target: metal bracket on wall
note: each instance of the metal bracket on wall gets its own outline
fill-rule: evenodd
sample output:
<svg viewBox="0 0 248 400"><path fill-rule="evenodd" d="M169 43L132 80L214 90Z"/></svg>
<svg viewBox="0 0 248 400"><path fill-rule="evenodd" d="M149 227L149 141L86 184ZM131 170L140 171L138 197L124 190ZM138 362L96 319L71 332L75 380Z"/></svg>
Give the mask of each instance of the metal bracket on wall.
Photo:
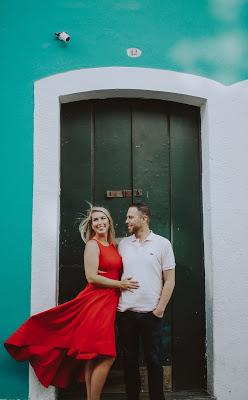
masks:
<svg viewBox="0 0 248 400"><path fill-rule="evenodd" d="M128 189L128 190L123 189L121 190L107 190L106 193L106 197L109 198L128 198L132 197L132 192L135 197L141 197L143 194L143 190L141 189L133 189L133 191Z"/></svg>

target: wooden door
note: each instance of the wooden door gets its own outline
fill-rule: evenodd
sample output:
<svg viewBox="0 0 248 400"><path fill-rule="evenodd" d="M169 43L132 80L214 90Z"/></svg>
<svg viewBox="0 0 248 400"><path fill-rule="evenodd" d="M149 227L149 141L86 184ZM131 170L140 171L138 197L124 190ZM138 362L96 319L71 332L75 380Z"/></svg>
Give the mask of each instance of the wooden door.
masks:
<svg viewBox="0 0 248 400"><path fill-rule="evenodd" d="M205 340L204 281L202 225L199 110L195 107L162 101L121 99L84 101L61 105L61 204L59 274L59 303L64 302L74 297L86 284L83 274L82 257L84 247L78 232L78 223L87 207L86 201L109 208L114 220L117 237L126 236L125 215L131 201L144 201L151 206L153 218L151 226L154 232L163 235L172 241L176 258L176 289L164 318L163 333L163 358L166 372L172 370L172 389L197 389L205 387ZM109 380L108 390L121 388L122 375L118 359ZM123 190L132 190L133 198L106 198L107 190ZM71 388L74 392L74 398L80 398L81 389ZM61 390L58 398L62 399L66 392ZM143 358L141 353L141 371L144 366ZM141 189L136 198L134 189ZM166 388L171 386L169 381Z"/></svg>

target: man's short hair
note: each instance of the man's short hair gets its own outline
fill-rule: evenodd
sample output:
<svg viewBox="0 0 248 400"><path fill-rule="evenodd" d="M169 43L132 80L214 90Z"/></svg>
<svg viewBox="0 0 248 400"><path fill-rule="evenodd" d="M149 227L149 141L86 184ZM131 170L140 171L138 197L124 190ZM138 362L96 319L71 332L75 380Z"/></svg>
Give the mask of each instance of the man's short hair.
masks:
<svg viewBox="0 0 248 400"><path fill-rule="evenodd" d="M129 206L132 207L134 207L138 209L142 214L147 216L148 217L148 221L150 220L151 216L151 211L148 205L144 203L133 203Z"/></svg>

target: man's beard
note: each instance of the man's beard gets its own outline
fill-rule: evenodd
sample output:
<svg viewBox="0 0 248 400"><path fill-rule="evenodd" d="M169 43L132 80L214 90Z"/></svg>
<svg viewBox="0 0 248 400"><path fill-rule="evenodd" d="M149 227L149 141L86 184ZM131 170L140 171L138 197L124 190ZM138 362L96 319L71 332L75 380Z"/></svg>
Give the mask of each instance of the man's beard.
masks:
<svg viewBox="0 0 248 400"><path fill-rule="evenodd" d="M130 231L128 231L132 234L136 234L138 232L140 228L137 226L132 226Z"/></svg>

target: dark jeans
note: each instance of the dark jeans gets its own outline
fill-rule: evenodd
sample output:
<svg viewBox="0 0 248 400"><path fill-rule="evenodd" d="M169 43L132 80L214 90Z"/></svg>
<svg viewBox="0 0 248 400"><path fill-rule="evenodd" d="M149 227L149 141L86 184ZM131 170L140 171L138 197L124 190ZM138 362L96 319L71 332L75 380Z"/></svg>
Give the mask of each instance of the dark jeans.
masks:
<svg viewBox="0 0 248 400"><path fill-rule="evenodd" d="M152 312L142 313L127 311L125 312L118 312L117 317L117 325L119 334L124 357L124 368L127 399L130 400L138 400L141 387L139 368L139 341L141 340L143 347L144 354L147 365L149 392L150 400L164 400L163 387L163 373L161 353L161 319L156 317Z"/></svg>

